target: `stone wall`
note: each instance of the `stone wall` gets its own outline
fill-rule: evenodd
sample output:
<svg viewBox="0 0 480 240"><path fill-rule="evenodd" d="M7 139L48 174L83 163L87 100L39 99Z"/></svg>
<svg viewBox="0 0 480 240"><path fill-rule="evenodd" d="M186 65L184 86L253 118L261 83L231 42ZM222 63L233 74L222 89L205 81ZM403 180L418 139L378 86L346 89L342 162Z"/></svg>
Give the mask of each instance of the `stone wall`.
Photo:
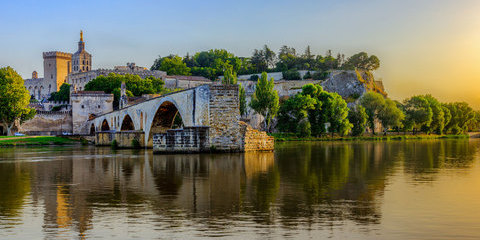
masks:
<svg viewBox="0 0 480 240"><path fill-rule="evenodd" d="M250 126L244 122L239 121L242 139L243 143L243 150L247 152L250 151L274 151L274 137L266 135L266 132L254 129Z"/></svg>
<svg viewBox="0 0 480 240"><path fill-rule="evenodd" d="M90 134L90 127L87 121L92 118L101 114L113 111L113 94L106 94L102 92L75 92L71 94L71 101L73 117L72 119L73 131L74 134ZM96 126L97 128L100 126Z"/></svg>
<svg viewBox="0 0 480 240"><path fill-rule="evenodd" d="M240 135L240 130L239 121L240 117L238 91L238 85L210 85L209 118L209 142L211 147L219 151L241 151L241 147L242 141Z"/></svg>
<svg viewBox="0 0 480 240"><path fill-rule="evenodd" d="M165 133L153 134L153 149L154 153L160 153L191 152L205 152L209 150L209 127L186 127L182 129L170 129Z"/></svg>
<svg viewBox="0 0 480 240"><path fill-rule="evenodd" d="M99 146L110 146L114 139L118 142L118 147L123 148L127 148L138 147L133 145L133 140L138 141L140 147L145 147L144 135L144 131L121 131L117 132L111 131L107 131L103 132L97 132L95 135L95 144Z"/></svg>
<svg viewBox="0 0 480 240"><path fill-rule="evenodd" d="M60 111L56 112L48 111L38 111L35 117L31 120L27 121L20 126L19 131L20 132L30 135L62 135L63 132L71 133L73 129L72 128L72 111Z"/></svg>

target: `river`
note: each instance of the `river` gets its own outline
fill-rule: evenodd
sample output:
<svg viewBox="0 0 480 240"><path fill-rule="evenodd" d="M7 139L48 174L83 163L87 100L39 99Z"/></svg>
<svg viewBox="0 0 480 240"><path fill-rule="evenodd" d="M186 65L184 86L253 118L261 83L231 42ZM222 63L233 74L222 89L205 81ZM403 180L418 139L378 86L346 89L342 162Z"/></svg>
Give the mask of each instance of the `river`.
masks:
<svg viewBox="0 0 480 240"><path fill-rule="evenodd" d="M222 237L232 239L276 239L280 238L303 239L331 238L336 239L480 239L480 140L459 139L455 140L424 140L372 142L297 142L276 144L275 153L152 155L151 151L135 150L112 150L108 148L73 147L0 148L0 239L182 239Z"/></svg>

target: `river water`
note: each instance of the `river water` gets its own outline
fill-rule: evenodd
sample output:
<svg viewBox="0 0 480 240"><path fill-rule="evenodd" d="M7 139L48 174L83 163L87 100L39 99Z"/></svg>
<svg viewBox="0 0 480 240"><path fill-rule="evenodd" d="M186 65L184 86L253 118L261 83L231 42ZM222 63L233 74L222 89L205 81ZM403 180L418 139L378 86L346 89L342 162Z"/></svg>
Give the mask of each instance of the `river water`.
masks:
<svg viewBox="0 0 480 240"><path fill-rule="evenodd" d="M194 238L271 239L317 239L322 238L345 239L480 239L480 140L466 140L434 140L373 142L289 143L277 144L274 153L160 155L152 155L151 151L113 150L107 148L77 147L0 148L0 239L190 239Z"/></svg>

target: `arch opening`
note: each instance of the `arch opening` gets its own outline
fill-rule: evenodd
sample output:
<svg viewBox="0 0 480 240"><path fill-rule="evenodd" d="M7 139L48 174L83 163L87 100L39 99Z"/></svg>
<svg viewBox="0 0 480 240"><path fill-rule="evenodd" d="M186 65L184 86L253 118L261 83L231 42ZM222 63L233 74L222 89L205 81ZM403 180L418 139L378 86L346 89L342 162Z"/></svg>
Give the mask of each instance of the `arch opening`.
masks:
<svg viewBox="0 0 480 240"><path fill-rule="evenodd" d="M101 126L101 131L109 131L110 129L110 128L106 119L104 119Z"/></svg>
<svg viewBox="0 0 480 240"><path fill-rule="evenodd" d="M135 130L134 124L130 116L127 114L124 118L122 122L121 129L121 131Z"/></svg>
<svg viewBox="0 0 480 240"><path fill-rule="evenodd" d="M148 146L153 146L153 134L160 133L165 133L167 130L172 129L182 128L184 125L182 118L176 106L171 101L167 101L162 103L155 113L150 129L148 142Z"/></svg>
<svg viewBox="0 0 480 240"><path fill-rule="evenodd" d="M94 136L95 134L95 125L93 124L91 124L90 131L90 136Z"/></svg>

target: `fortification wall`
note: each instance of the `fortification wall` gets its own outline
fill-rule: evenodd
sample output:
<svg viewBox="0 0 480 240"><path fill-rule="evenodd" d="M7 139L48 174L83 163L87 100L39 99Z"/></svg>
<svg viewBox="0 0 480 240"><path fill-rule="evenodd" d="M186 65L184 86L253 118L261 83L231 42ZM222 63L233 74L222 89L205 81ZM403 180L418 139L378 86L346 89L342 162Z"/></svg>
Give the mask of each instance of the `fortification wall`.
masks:
<svg viewBox="0 0 480 240"><path fill-rule="evenodd" d="M72 111L60 111L56 112L48 111L38 111L34 118L22 124L19 129L20 132L25 133L29 135L60 135L64 132L72 133L73 130L72 125Z"/></svg>

